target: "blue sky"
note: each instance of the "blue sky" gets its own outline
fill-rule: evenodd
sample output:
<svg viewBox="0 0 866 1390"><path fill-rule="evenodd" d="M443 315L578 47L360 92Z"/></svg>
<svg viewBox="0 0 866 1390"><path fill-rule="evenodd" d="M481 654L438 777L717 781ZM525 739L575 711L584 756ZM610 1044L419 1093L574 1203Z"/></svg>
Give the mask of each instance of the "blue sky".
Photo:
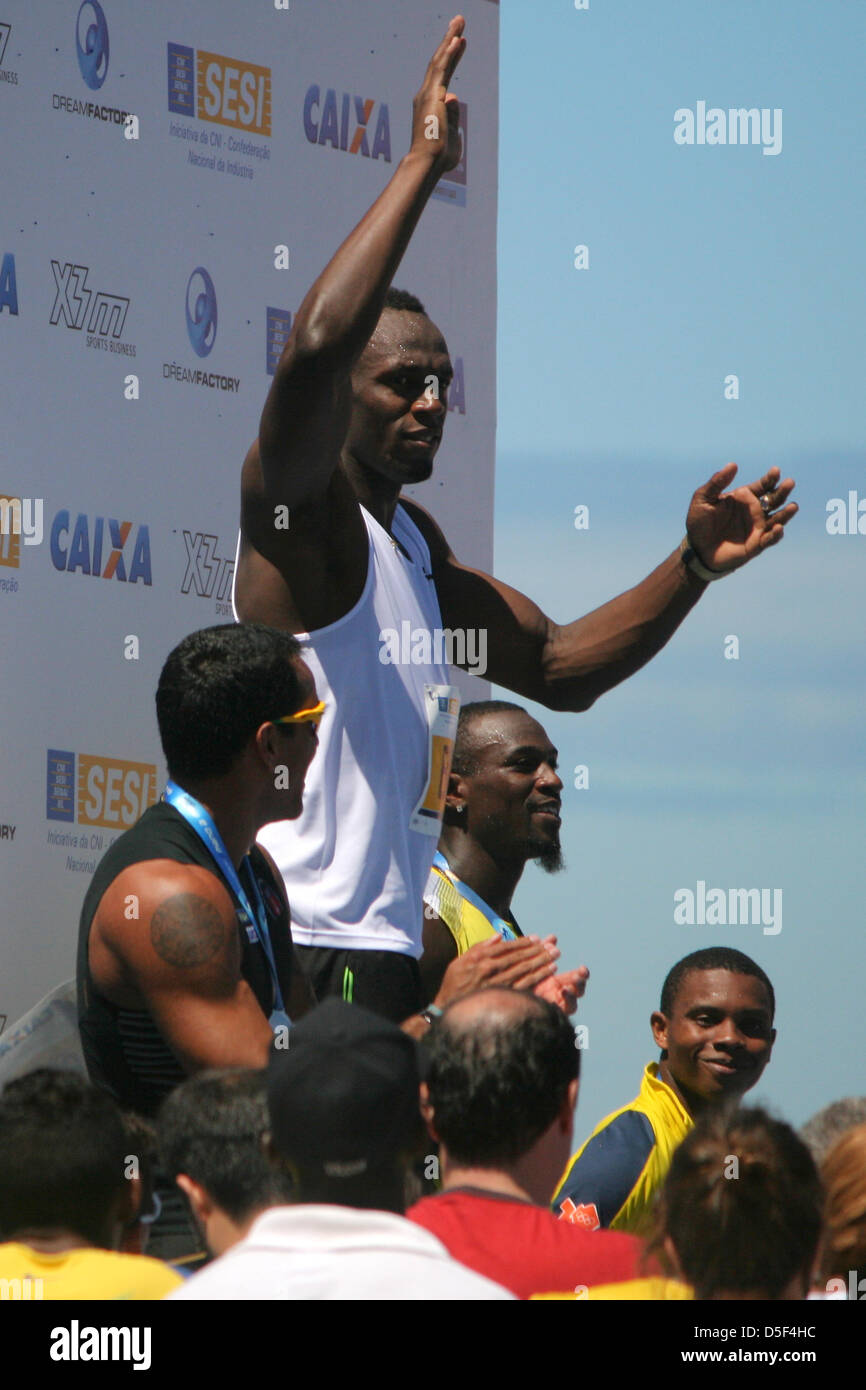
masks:
<svg viewBox="0 0 866 1390"><path fill-rule="evenodd" d="M827 501L856 489L866 498L862 238L866 189L860 122L866 11L846 3L604 4L579 13L565 0L538 5L505 2L501 8L496 573L531 595L559 622L579 616L640 579L679 542L691 491L730 458L747 482L775 463L796 478L800 512L780 548L709 591L662 655L583 716L535 711L561 750L567 871L551 878L530 866L514 903L524 929L557 930L567 963L586 962L593 976L580 1016L590 1029L576 1137L637 1091L642 1065L653 1056L647 1021L667 968L691 949L726 943L752 954L772 976L779 1000L777 1051L755 1095L797 1124L831 1099L866 1090L862 913L864 610L866 536L826 534ZM782 932L764 935L761 925L684 928L673 921L673 894L702 880L709 886L782 889ZM782 109L782 149L775 157L754 146L679 146L673 140L675 110L720 106ZM590 530L574 530L574 506L590 506ZM589 269L573 269L575 245L589 246ZM724 379L739 376L739 400L724 399ZM589 766L589 788L572 786L577 764ZM739 660L725 660L725 638L739 638Z"/></svg>

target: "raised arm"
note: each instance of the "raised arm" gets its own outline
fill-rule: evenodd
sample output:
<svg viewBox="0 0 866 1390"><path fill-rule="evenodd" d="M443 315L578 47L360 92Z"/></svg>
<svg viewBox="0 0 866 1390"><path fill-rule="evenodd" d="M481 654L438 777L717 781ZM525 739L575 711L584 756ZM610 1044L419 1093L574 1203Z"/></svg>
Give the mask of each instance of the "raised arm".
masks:
<svg viewBox="0 0 866 1390"><path fill-rule="evenodd" d="M384 191L344 242L303 299L280 360L261 417L258 445L266 490L290 507L323 492L337 464L350 415L349 373L372 334L380 316L386 294L420 216L440 176L459 160L458 98L446 90L465 46L463 17L455 17L433 56L414 102L411 145Z"/></svg>
<svg viewBox="0 0 866 1390"><path fill-rule="evenodd" d="M434 520L418 504L404 502L428 540L444 626L484 631L487 655L485 677L551 709L581 711L648 662L664 646L708 585L686 566L679 548L637 585L579 619L562 626L550 620L532 600L493 577L459 564ZM738 468L729 463L694 493L687 517L687 534L700 565L720 576L731 572L782 540L785 525L798 511L796 504L784 505L795 484L790 478L780 482L777 467L757 481L725 494Z"/></svg>
<svg viewBox="0 0 866 1390"><path fill-rule="evenodd" d="M273 1033L250 987L240 974L241 954L235 910L227 892L208 870L163 859L133 866L119 875L102 898L91 928L90 961L96 985L116 1006L149 1011L169 1047L189 1074L205 1068L232 1066L259 1068L265 1065ZM137 916L129 917L131 903Z"/></svg>

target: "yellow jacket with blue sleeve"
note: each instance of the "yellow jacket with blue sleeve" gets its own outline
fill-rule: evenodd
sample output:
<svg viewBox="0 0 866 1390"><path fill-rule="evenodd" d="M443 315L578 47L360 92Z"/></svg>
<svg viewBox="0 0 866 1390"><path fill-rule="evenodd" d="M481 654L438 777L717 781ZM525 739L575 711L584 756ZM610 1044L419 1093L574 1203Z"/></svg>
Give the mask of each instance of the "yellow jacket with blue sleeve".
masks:
<svg viewBox="0 0 866 1390"><path fill-rule="evenodd" d="M650 1228L654 1201L669 1169L673 1153L692 1128L694 1122L676 1092L661 1079L657 1062L647 1065L638 1097L604 1119L573 1158L553 1198L553 1210L559 1217L587 1229L605 1227L645 1236Z"/></svg>

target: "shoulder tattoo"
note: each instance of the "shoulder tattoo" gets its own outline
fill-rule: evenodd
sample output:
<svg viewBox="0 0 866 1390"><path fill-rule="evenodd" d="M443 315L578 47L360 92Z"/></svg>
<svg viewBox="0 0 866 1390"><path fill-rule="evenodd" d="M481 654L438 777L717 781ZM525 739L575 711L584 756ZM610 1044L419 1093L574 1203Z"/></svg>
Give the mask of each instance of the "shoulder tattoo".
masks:
<svg viewBox="0 0 866 1390"><path fill-rule="evenodd" d="M206 898L187 891L168 898L152 914L150 932L152 945L160 958L173 966L184 968L202 965L213 959L224 945L225 928L220 912Z"/></svg>

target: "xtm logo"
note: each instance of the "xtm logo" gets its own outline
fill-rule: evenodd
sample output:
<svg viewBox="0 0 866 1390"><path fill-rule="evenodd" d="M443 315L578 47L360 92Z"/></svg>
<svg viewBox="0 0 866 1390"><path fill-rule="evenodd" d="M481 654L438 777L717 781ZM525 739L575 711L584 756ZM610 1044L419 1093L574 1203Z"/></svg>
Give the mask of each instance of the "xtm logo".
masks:
<svg viewBox="0 0 866 1390"><path fill-rule="evenodd" d="M380 103L371 152L368 140L370 118L376 103L373 99L365 99L344 93L340 96L339 115L336 89L327 89L322 100L319 84L313 84L308 89L304 100L303 120L306 137L310 143L321 145L330 144L333 148L376 159L381 155L387 162L391 162L390 128L388 105ZM353 111L355 123L354 131L349 141L350 115Z"/></svg>
<svg viewBox="0 0 866 1390"><path fill-rule="evenodd" d="M2 67L8 42L11 32L11 25L7 23L0 23L0 82L5 82L11 85L18 85L18 72Z"/></svg>
<svg viewBox="0 0 866 1390"><path fill-rule="evenodd" d="M209 273L202 267L197 267L192 273L189 279L186 292L186 319L188 333L191 345L198 356L202 358L208 356L214 346L217 330L217 305L215 289Z"/></svg>
<svg viewBox="0 0 866 1390"><path fill-rule="evenodd" d="M172 43L168 43L168 109L177 114L240 129L250 133L271 137L271 72L270 68L225 56Z"/></svg>
<svg viewBox="0 0 866 1390"><path fill-rule="evenodd" d="M219 543L217 536L204 533L191 533L184 529L183 534L186 550L187 565L181 588L181 593L188 594L192 586L197 596L224 601L231 590L235 564L234 558L219 558L215 552Z"/></svg>
<svg viewBox="0 0 866 1390"><path fill-rule="evenodd" d="M10 253L5 253L0 266L0 314L4 308L8 308L11 315L18 316L18 307L17 286L14 255Z"/></svg>
<svg viewBox="0 0 866 1390"><path fill-rule="evenodd" d="M87 86L92 90L101 88L106 78L109 60L109 39L106 19L98 0L84 0L79 9L76 25L76 47L81 74Z"/></svg>
<svg viewBox="0 0 866 1390"><path fill-rule="evenodd" d="M87 514L79 514L72 529L69 510L63 509L56 514L51 529L50 542L51 558L56 569L69 572L79 571L83 574L109 579L113 577L123 582L136 583L141 579L146 586L152 586L151 560L148 525L139 524L134 544L128 577L123 552L133 528L133 522L107 519L108 535L111 548L103 570L102 564L106 518L95 517L92 542ZM71 528L72 532L71 542L65 542Z"/></svg>
<svg viewBox="0 0 866 1390"><path fill-rule="evenodd" d="M82 330L92 299L93 303L86 332L104 337L110 333L114 339L120 338L125 322L130 302L128 298L104 292L94 292L85 286L89 267L67 263L61 268L59 262L52 260L51 265L56 287L56 294L49 321L55 327L61 320L71 329Z"/></svg>
<svg viewBox="0 0 866 1390"><path fill-rule="evenodd" d="M136 762L99 755L78 754L78 773L76 778L76 754L70 751L47 749L46 818L53 820L117 829L133 826L147 808L156 801L156 765L149 763ZM100 843L89 846L95 849L102 848Z"/></svg>

